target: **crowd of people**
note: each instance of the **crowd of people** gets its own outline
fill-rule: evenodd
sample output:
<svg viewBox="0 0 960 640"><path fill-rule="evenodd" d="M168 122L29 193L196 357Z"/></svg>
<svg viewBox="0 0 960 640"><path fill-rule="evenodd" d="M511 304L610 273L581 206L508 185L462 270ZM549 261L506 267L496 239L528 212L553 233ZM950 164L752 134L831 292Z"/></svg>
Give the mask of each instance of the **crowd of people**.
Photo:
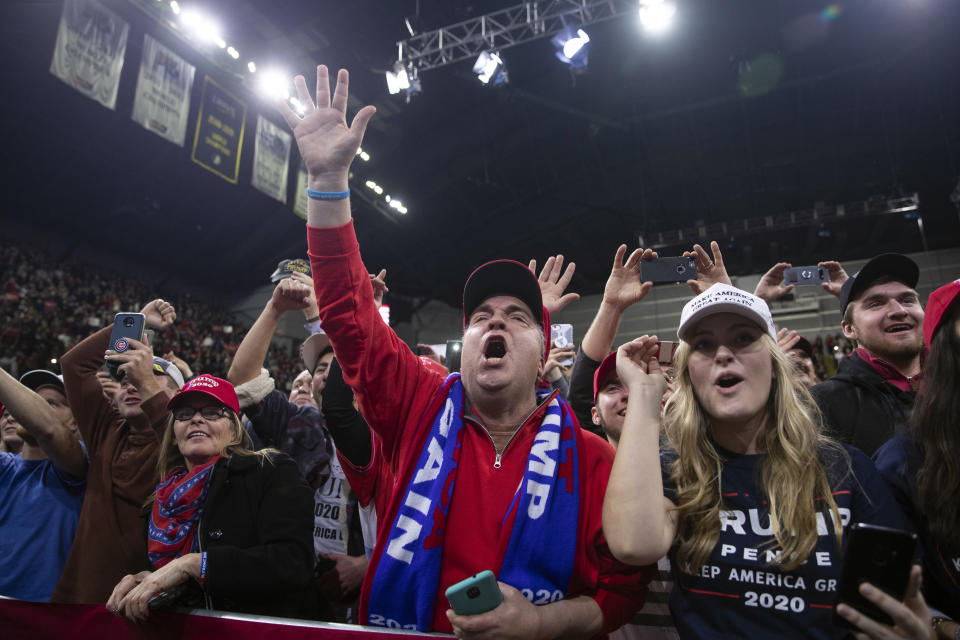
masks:
<svg viewBox="0 0 960 640"><path fill-rule="evenodd" d="M138 308L154 340L111 341L112 328L88 321L150 295L128 283L122 296L63 272L18 267L31 253L10 247L3 354L27 371L18 379L1 370L0 528L7 553L0 555L0 594L26 600L102 604L112 613L142 623L159 607L191 607L455 634L463 638L683 637L958 638L960 614L960 433L954 421L960 375L960 280L941 285L924 305L916 291L920 269L899 253L874 256L854 275L832 260L820 263L832 276L823 288L837 299L838 337L812 341L774 323L768 304L786 294L783 263L772 266L752 293L732 286L718 243L685 252L698 264L676 336L642 336L622 345L613 344L624 313L640 313L652 283L640 280L642 261L659 258L653 250L618 248L594 319L577 348L553 348L550 317L579 298L567 290L576 265L555 255L541 267L500 259L476 267L463 288L463 337L459 370L448 371L435 357L415 354L380 318L387 272L370 273L362 260L350 210L348 170L374 109L365 106L346 124L348 73L340 70L332 92L326 67L319 66L314 95L299 75L294 82L304 115L281 106L308 170L308 263L280 272L273 294L247 332L185 300L152 299ZM854 536L872 532L917 543L899 585L888 585L893 563L876 575L848 561ZM286 313L301 314L310 332L295 363L278 357L271 340ZM467 579L467 597L492 600L474 612L451 607L445 592ZM493 595L476 576L487 569L497 575ZM47 335L40 358L32 361L33 335ZM59 359L62 375L47 370L48 357ZM876 561L888 548L880 546L866 556Z"/></svg>

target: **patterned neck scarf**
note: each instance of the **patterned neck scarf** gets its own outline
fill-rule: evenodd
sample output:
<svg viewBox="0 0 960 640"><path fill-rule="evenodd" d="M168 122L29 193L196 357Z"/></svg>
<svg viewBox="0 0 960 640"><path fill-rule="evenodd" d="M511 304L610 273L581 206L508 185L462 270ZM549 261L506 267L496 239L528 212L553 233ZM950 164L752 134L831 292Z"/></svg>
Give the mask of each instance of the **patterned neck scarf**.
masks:
<svg viewBox="0 0 960 640"><path fill-rule="evenodd" d="M148 556L151 564L156 570L178 557L197 550L196 525L199 521L204 508L214 465L221 458L217 455L207 463L196 466L189 473L183 466L172 469L157 487L148 530Z"/></svg>

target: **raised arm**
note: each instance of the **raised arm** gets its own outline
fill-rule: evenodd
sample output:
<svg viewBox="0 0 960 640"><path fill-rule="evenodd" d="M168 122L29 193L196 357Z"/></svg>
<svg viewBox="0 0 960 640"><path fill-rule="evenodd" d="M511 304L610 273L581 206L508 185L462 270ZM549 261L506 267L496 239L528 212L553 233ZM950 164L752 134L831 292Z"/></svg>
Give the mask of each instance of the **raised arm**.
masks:
<svg viewBox="0 0 960 640"><path fill-rule="evenodd" d="M617 559L628 564L643 565L655 563L669 550L676 533L676 515L669 500L664 497L659 455L660 399L666 386L656 356L658 341L656 337L642 336L620 347L617 353L617 371L620 381L629 388L629 400L622 433L609 480L603 506L603 528L610 550Z"/></svg>
<svg viewBox="0 0 960 640"><path fill-rule="evenodd" d="M771 267L761 278L754 291L754 295L763 299L769 303L779 299L794 289L795 285L783 285L784 279L784 271L793 265L786 262L779 262Z"/></svg>
<svg viewBox="0 0 960 640"><path fill-rule="evenodd" d="M235 386L242 384L256 377L260 372L267 354L271 340L278 327L284 313L289 310L304 309L308 307L313 286L310 277L300 273L294 273L291 277L281 280L276 286L270 298L259 316L238 347L227 375L228 380Z"/></svg>
<svg viewBox="0 0 960 640"><path fill-rule="evenodd" d="M695 257L698 274L698 278L689 280L686 282L696 296L702 293L714 284L720 283L733 285L726 270L719 244L715 241L710 241L712 258L701 245L695 244L692 250L683 252L683 257Z"/></svg>
<svg viewBox="0 0 960 640"><path fill-rule="evenodd" d="M316 100L311 97L304 77L299 75L294 80L298 99L304 107L304 117L300 119L284 101L277 105L293 132L308 173L308 185L311 190L328 194L348 191L348 169L361 143L368 122L375 112L374 106L366 106L357 113L348 127L346 120L349 74L343 68L338 73L336 86L331 98L327 66L319 65L317 69ZM308 206L308 226L325 228L342 226L351 220L349 198L331 199L310 198Z"/></svg>
<svg viewBox="0 0 960 640"><path fill-rule="evenodd" d="M4 370L0 368L0 401L17 419L21 425L36 439L38 444L50 460L57 466L77 478L86 477L87 461L79 441L55 413L46 400L35 392L20 383Z"/></svg>
<svg viewBox="0 0 960 640"><path fill-rule="evenodd" d="M640 277L641 260L659 257L650 249L635 249L624 263L627 247L624 243L617 249L610 274L606 282L600 307L581 343L582 352L591 359L600 362L610 352L623 314L627 308L643 299L654 285L650 282L641 282Z"/></svg>

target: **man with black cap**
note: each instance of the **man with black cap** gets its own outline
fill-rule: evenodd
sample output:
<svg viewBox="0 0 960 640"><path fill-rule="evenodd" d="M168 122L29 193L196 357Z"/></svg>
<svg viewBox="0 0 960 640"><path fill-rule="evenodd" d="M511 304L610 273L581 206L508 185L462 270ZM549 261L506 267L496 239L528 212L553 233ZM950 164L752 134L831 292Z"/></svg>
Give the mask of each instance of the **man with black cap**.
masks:
<svg viewBox="0 0 960 640"><path fill-rule="evenodd" d="M5 406L4 414L14 414L18 423L17 430L24 443L21 454L0 453L0 533L3 551L0 555L0 595L31 601L48 601L60 576L69 553L77 527L84 493L87 460L83 449L75 434L75 422L66 399L62 378L50 371L38 370L27 372L17 381L0 368L0 400Z"/></svg>
<svg viewBox="0 0 960 640"><path fill-rule="evenodd" d="M538 280L525 265L505 259L487 263L472 273L464 288L464 332L460 375L444 376L429 368L380 320L366 270L360 257L349 204L348 169L374 108L362 108L349 128L345 122L348 74L341 69L332 99L326 67L317 68L317 107L300 75L295 80L298 97L307 109L302 120L284 105L279 108L293 130L308 170L308 245L320 318L337 354L346 381L355 390L362 414L381 439L385 462L392 466L394 483L361 593L361 623L388 627L451 632L466 638L482 636L527 638L590 637L614 630L629 620L642 603L652 569L627 567L612 558L602 533L600 510L614 451L598 437L580 429L568 405L552 392L537 394L537 380L546 358L549 335ZM492 610L476 615L458 615L446 605L445 589L487 568L497 574L504 600Z"/></svg>
<svg viewBox="0 0 960 640"><path fill-rule="evenodd" d="M130 348L122 354L107 350L112 329L110 325L91 335L67 352L61 359L65 390L89 455L86 493L74 544L51 601L75 603L105 603L117 583L126 575L146 568L146 547L140 510L157 485L157 456L168 415L167 402L184 384L182 373L171 362L155 356L148 344L130 338ZM157 298L141 308L148 328L160 330L171 326L176 317L175 308L169 303ZM105 396L97 375L106 360L116 363L121 380L112 402Z"/></svg>
<svg viewBox="0 0 960 640"><path fill-rule="evenodd" d="M921 370L921 355L924 349L922 332L924 312L915 287L919 278L919 268L913 260L901 254L883 254L870 259L862 269L844 282L840 294L843 334L857 345L856 351L842 360L836 376L810 389L824 416L826 426L832 435L843 442L850 443L871 455L892 436L905 428L914 400Z"/></svg>

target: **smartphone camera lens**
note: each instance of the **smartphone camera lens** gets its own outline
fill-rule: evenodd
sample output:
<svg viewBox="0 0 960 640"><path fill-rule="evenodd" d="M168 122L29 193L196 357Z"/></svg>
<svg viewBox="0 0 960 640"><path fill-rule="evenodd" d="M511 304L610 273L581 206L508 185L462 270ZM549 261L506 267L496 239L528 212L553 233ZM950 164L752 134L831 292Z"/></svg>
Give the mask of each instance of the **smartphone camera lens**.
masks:
<svg viewBox="0 0 960 640"><path fill-rule="evenodd" d="M684 265L677 265L676 270L678 274L681 274L685 272L686 268Z"/></svg>
<svg viewBox="0 0 960 640"><path fill-rule="evenodd" d="M123 321L123 325L126 327L131 327L135 324L133 323L135 322L133 317L125 317Z"/></svg>
<svg viewBox="0 0 960 640"><path fill-rule="evenodd" d="M466 593L467 597L471 599L477 598L480 594L480 590L478 586L473 586L468 589Z"/></svg>

